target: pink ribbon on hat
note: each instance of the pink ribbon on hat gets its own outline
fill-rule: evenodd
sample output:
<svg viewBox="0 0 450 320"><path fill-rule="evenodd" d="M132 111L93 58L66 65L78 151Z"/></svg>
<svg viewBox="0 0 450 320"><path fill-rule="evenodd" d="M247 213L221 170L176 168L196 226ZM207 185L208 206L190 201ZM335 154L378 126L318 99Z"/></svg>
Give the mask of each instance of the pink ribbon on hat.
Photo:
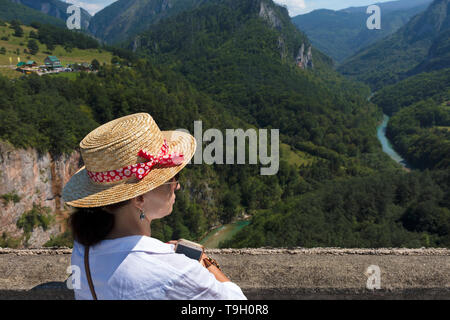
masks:
<svg viewBox="0 0 450 320"><path fill-rule="evenodd" d="M157 164L160 167L169 167L183 163L184 158L183 154L177 153L168 154L169 147L166 140L164 138L164 143L156 156L150 154L143 150L139 150L138 156L150 161L147 162L130 165L121 169L102 172L93 172L87 171L89 178L93 181L99 183L115 182L135 176L139 180L143 179Z"/></svg>

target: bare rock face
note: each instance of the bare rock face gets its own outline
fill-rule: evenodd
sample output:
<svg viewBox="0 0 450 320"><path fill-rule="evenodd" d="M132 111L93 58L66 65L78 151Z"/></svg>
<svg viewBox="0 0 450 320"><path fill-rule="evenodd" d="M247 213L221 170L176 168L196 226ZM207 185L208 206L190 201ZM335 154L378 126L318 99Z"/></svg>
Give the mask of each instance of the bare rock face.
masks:
<svg viewBox="0 0 450 320"><path fill-rule="evenodd" d="M139 35L134 38L132 51L134 52L138 51L137 50L141 45L141 37Z"/></svg>
<svg viewBox="0 0 450 320"><path fill-rule="evenodd" d="M283 24L280 18L274 10L265 2L261 0L259 11L259 17L266 21L272 28L279 30L283 29ZM296 57L295 58L295 62L297 66L303 69L314 68L313 62L312 47L310 44L306 52L305 49L305 43L302 44ZM288 51L285 40L281 34L278 39L278 47L282 61L286 59L288 55Z"/></svg>
<svg viewBox="0 0 450 320"><path fill-rule="evenodd" d="M39 154L35 149L16 149L7 142L0 141L0 237L4 232L10 237L17 238L23 235L24 231L16 226L17 222L24 213L33 209L34 205L48 208L57 221L66 210L61 195L63 187L80 166L80 153L74 152L70 155L64 155L54 160L49 153ZM41 228L34 228L28 243L34 247L42 246L49 239L50 235L60 233L60 228L57 223L52 225L45 231Z"/></svg>
<svg viewBox="0 0 450 320"><path fill-rule="evenodd" d="M173 3L172 5L171 1L167 0L163 0L162 4L161 5L161 11L165 11L172 8L173 7Z"/></svg>
<svg viewBox="0 0 450 320"><path fill-rule="evenodd" d="M57 224L53 224L49 229L45 230L41 227L40 226L34 229L30 237L27 242L27 246L30 248L37 248L42 247L42 245L49 241L51 236L59 234L61 230L60 226Z"/></svg>
<svg viewBox="0 0 450 320"><path fill-rule="evenodd" d="M302 45L299 50L298 54L296 58L296 62L297 66L303 69L312 68L314 68L312 50L312 46L309 46L307 53L305 53L305 43L302 43Z"/></svg>
<svg viewBox="0 0 450 320"><path fill-rule="evenodd" d="M280 30L282 27L282 23L272 8L268 7L266 3L262 1L261 1L260 5L260 9L259 16L268 22L271 26L272 27Z"/></svg>

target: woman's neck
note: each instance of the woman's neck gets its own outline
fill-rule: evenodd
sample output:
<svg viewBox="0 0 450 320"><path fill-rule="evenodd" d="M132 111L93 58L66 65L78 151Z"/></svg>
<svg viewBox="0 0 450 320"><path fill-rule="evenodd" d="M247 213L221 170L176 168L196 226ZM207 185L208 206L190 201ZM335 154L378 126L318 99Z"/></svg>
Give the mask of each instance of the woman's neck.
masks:
<svg viewBox="0 0 450 320"><path fill-rule="evenodd" d="M147 236L151 237L151 227L150 229L151 222L146 215L145 220L140 220L139 217L136 219L132 212L117 212L114 216L114 228L110 231L106 237L106 239L115 239L130 236L136 235Z"/></svg>

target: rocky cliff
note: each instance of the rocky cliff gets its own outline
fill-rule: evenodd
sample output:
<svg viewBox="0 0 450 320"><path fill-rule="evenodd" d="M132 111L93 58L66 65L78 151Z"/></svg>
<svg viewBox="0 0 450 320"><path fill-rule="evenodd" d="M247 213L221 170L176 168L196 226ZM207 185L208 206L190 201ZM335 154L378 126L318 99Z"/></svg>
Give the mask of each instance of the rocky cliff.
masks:
<svg viewBox="0 0 450 320"><path fill-rule="evenodd" d="M49 153L39 154L35 149L16 149L7 142L0 141L0 237L0 243L8 238L20 240L23 246L26 238L24 228L18 228L17 223L22 216L34 208L46 209L52 217L49 227L36 226L28 236L28 247L39 247L49 240L51 235L55 235L64 230L60 223L67 213L61 195L62 188L69 178L80 167L80 153L74 152L70 155L64 155L54 159Z"/></svg>
<svg viewBox="0 0 450 320"><path fill-rule="evenodd" d="M280 19L277 15L275 11L267 4L263 1L261 1L260 6L259 16L268 22L271 26L273 28L280 30L282 29L282 23Z"/></svg>
<svg viewBox="0 0 450 320"><path fill-rule="evenodd" d="M266 21L272 28L277 30L282 31L278 39L278 48L280 52L281 59L284 60L288 57L288 46L285 39L287 36L286 31L287 33L291 23L287 24L283 22L283 18L287 18L284 16L288 16L287 11L283 12L284 7L275 7L272 3L272 6L269 2L261 1L259 11L259 17ZM312 46L306 42L301 42L301 46L295 56L295 64L299 67L303 69L314 68L312 50ZM307 50L305 50L307 46Z"/></svg>
<svg viewBox="0 0 450 320"><path fill-rule="evenodd" d="M303 69L312 68L314 68L313 61L312 50L312 46L309 46L308 49L307 53L305 53L305 45L303 42L302 45L300 49L296 58L296 62L297 66Z"/></svg>

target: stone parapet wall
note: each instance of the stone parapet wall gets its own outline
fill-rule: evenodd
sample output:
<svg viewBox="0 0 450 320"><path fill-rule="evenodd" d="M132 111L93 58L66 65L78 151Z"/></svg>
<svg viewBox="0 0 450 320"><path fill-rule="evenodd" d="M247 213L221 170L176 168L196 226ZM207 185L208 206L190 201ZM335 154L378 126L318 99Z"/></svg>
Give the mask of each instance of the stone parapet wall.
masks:
<svg viewBox="0 0 450 320"><path fill-rule="evenodd" d="M208 254L217 260L230 279L241 287L249 299L450 299L450 249L352 249L320 248L306 249L215 249L207 250ZM73 299L73 292L68 290L64 282L68 277L67 268L70 264L71 249L44 249L22 250L0 249L0 299ZM380 289L367 290L367 268L374 265L380 268Z"/></svg>

